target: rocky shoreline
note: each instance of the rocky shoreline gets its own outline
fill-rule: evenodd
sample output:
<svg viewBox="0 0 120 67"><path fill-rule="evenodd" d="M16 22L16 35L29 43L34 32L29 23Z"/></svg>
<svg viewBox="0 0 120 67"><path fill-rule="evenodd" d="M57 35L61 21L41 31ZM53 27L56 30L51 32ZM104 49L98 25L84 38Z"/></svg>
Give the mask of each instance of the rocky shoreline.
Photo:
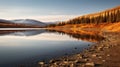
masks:
<svg viewBox="0 0 120 67"><path fill-rule="evenodd" d="M88 49L86 49L81 53L75 55L62 57L60 58L50 60L48 64L46 64L43 62L38 62L39 66L42 67L120 67L120 56L119 58L120 54L119 55L120 51L120 43L119 45L120 41L120 33L116 33L106 32L101 34L106 38L106 39L100 42L99 42Z"/></svg>

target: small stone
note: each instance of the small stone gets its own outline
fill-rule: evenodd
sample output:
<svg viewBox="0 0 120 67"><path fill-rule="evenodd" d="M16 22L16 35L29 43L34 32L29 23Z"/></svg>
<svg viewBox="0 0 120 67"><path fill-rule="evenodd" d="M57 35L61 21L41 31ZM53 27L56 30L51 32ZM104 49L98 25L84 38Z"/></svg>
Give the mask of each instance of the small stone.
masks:
<svg viewBox="0 0 120 67"><path fill-rule="evenodd" d="M70 63L70 67L74 67L74 66L73 62L71 65Z"/></svg>
<svg viewBox="0 0 120 67"><path fill-rule="evenodd" d="M82 55L82 58L88 58L88 56L86 55Z"/></svg>
<svg viewBox="0 0 120 67"><path fill-rule="evenodd" d="M104 62L105 62L105 60L101 60Z"/></svg>
<svg viewBox="0 0 120 67"><path fill-rule="evenodd" d="M84 59L84 61L87 61L87 59Z"/></svg>
<svg viewBox="0 0 120 67"><path fill-rule="evenodd" d="M77 60L74 61L75 63L79 61Z"/></svg>
<svg viewBox="0 0 120 67"><path fill-rule="evenodd" d="M97 57L100 59L103 57L101 56Z"/></svg>
<svg viewBox="0 0 120 67"><path fill-rule="evenodd" d="M107 49L110 47L103 47Z"/></svg>
<svg viewBox="0 0 120 67"><path fill-rule="evenodd" d="M87 45L90 46L90 44Z"/></svg>
<svg viewBox="0 0 120 67"><path fill-rule="evenodd" d="M86 63L87 59L80 59L82 60L79 60L75 63Z"/></svg>
<svg viewBox="0 0 120 67"><path fill-rule="evenodd" d="M76 49L77 49L77 47L73 48Z"/></svg>
<svg viewBox="0 0 120 67"><path fill-rule="evenodd" d="M45 63L43 62L38 62L38 64L43 65Z"/></svg>
<svg viewBox="0 0 120 67"><path fill-rule="evenodd" d="M78 57L82 59L82 56Z"/></svg>
<svg viewBox="0 0 120 67"><path fill-rule="evenodd" d="M108 54L107 56L109 57L111 55Z"/></svg>
<svg viewBox="0 0 120 67"><path fill-rule="evenodd" d="M81 58L83 57L79 54L78 53L77 57Z"/></svg>
<svg viewBox="0 0 120 67"><path fill-rule="evenodd" d="M63 62L66 64L69 62L65 61Z"/></svg>
<svg viewBox="0 0 120 67"><path fill-rule="evenodd" d="M103 65L102 64L102 62L98 61L99 62L95 62L95 67Z"/></svg>
<svg viewBox="0 0 120 67"><path fill-rule="evenodd" d="M50 60L50 63L54 63L54 61L52 60Z"/></svg>
<svg viewBox="0 0 120 67"><path fill-rule="evenodd" d="M98 55L94 54L93 53L92 57L96 57Z"/></svg>
<svg viewBox="0 0 120 67"><path fill-rule="evenodd" d="M54 63L54 65L57 65L57 63Z"/></svg>
<svg viewBox="0 0 120 67"><path fill-rule="evenodd" d="M89 62L84 65L89 66L95 67L94 66L95 64L93 62Z"/></svg>

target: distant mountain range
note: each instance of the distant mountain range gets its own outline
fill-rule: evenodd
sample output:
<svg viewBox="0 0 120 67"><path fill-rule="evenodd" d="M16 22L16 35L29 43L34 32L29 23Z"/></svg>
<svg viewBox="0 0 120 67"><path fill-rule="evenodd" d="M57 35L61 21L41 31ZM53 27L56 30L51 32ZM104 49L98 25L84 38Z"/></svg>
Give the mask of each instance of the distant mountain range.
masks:
<svg viewBox="0 0 120 67"><path fill-rule="evenodd" d="M0 19L0 27L4 28L7 27L7 28L10 27L10 28L13 27L11 28L16 27L21 27L19 28L24 27L22 28L29 27L43 27L47 25L49 25L43 22L31 19L20 19L12 20L8 20ZM5 25L6 25L6 26L5 27Z"/></svg>

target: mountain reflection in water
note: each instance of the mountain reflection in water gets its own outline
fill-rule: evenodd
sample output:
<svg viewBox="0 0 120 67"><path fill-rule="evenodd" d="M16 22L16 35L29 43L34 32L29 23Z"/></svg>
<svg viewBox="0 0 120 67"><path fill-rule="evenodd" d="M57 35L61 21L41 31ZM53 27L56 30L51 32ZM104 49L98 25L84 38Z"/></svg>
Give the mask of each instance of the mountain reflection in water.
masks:
<svg viewBox="0 0 120 67"><path fill-rule="evenodd" d="M79 40L87 41L92 42L96 42L100 41L104 39L104 37L103 37L96 32L94 31L95 32L91 31L87 32L89 31L84 32L86 31L82 32L75 33L71 32L68 32L55 30L41 29L39 30L0 30L0 34L1 36L5 35L9 35L22 36L31 36L36 35L47 32L48 33L56 33L60 34L65 35L65 34L70 36L71 37L76 39ZM92 33L92 34L91 35L91 33Z"/></svg>

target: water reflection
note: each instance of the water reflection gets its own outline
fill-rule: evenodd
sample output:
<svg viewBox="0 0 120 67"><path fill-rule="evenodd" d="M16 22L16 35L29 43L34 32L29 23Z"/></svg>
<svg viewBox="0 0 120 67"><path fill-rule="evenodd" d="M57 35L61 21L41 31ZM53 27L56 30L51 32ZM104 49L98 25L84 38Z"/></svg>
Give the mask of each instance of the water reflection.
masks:
<svg viewBox="0 0 120 67"><path fill-rule="evenodd" d="M102 35L98 34L100 33L96 31L82 31L84 30L74 32L72 31L68 31L58 30L54 30L48 29L49 32L55 32L60 34L64 34L62 35L66 34L73 38L75 38L79 40L87 41L92 42L98 42L104 39L105 39Z"/></svg>
<svg viewBox="0 0 120 67"><path fill-rule="evenodd" d="M17 30L0 30L0 67L15 67L10 65L18 65L22 64L26 65L33 65L33 67L38 64L36 63L39 61L43 61L43 60L47 62L49 60L53 58L60 57L60 56L69 55L73 54L78 53L86 48L87 48L93 44L93 42L95 42L104 39L102 36L97 35L97 33L89 32L79 33L81 32L73 33L75 32L58 31L54 30L38 29L31 29L27 30L23 29L24 30L19 30L15 29ZM86 41L81 41L84 40ZM27 66L29 67L31 66ZM90 41L92 42L89 42Z"/></svg>
<svg viewBox="0 0 120 67"><path fill-rule="evenodd" d="M39 30L0 30L0 35L10 35L23 36L31 36L40 34L45 32L45 30L43 29Z"/></svg>
<svg viewBox="0 0 120 67"><path fill-rule="evenodd" d="M31 36L41 34L46 32L49 33L55 33L63 35L67 34L65 35L69 35L67 36L74 38L78 40L80 40L92 42L96 42L100 41L104 39L105 38L97 33L99 32L91 31L77 32L78 33L64 31L54 30L47 29L43 29L37 30L39 29L35 30L0 30L0 35L9 35L22 36Z"/></svg>

